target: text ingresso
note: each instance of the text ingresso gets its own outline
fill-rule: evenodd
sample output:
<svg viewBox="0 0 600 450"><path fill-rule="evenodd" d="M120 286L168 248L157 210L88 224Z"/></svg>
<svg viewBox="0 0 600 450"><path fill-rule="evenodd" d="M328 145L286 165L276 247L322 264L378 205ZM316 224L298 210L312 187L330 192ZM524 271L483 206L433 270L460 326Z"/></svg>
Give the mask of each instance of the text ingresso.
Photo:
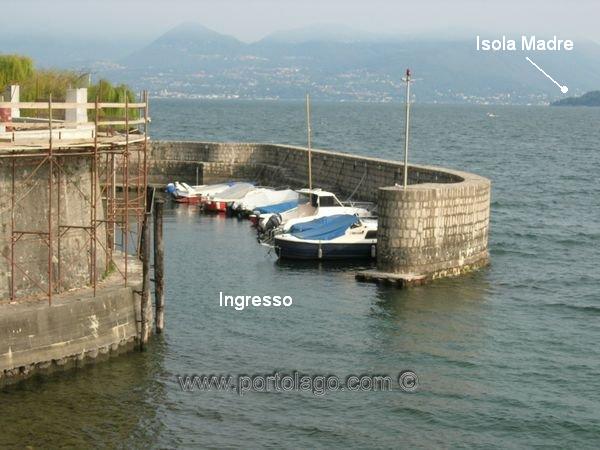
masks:
<svg viewBox="0 0 600 450"><path fill-rule="evenodd" d="M223 292L219 292L219 306L233 307L236 310L240 311L246 308L251 307L288 307L293 304L293 300L291 296L281 296L275 295L271 296L265 295L266 296L250 295L224 295Z"/></svg>

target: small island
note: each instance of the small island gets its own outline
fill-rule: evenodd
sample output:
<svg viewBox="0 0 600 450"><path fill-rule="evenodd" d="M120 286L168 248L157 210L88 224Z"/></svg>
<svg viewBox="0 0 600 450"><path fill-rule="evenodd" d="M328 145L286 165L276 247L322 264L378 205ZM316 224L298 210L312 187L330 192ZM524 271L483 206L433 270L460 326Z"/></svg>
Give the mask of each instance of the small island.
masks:
<svg viewBox="0 0 600 450"><path fill-rule="evenodd" d="M596 91L590 91L579 97L571 97L559 100L551 103L551 106L596 106L596 107L600 106L600 90Z"/></svg>

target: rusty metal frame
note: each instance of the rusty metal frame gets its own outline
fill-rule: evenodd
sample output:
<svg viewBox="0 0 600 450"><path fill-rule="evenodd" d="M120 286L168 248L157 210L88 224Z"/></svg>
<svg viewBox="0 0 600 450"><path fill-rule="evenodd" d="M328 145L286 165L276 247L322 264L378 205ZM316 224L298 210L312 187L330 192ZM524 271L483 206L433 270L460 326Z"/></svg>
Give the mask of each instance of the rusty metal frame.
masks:
<svg viewBox="0 0 600 450"><path fill-rule="evenodd" d="M148 131L148 93L144 90L139 103L130 103L126 94L124 103L100 103L97 97L93 103L80 104L64 103L53 103L51 96L46 104L48 115L48 133L47 148L34 149L27 152L8 152L0 154L0 163L7 160L11 164L10 227L10 239L9 254L0 253L10 263L10 301L14 302L33 298L46 297L50 306L54 294L62 291L63 271L62 239L70 230L84 230L89 237L90 285L95 296L98 283L98 254L105 254L105 274L113 267L123 280L125 286L128 282L129 236L134 231L139 237L146 207ZM46 230L27 230L18 225L15 211L38 183L26 191L24 195L18 196L18 186L41 180L36 175L43 166L47 167L47 196L48 206ZM53 139L53 111L70 108L84 108L95 111L93 126L93 139L88 142L71 145ZM36 280L24 266L16 261L16 250L18 242L27 240L40 242L48 247L47 280ZM61 216L63 208L63 194L76 190L90 207L88 224L79 225L64 223ZM84 157L89 160L90 182L90 193L89 197L65 172L66 160L72 157ZM125 126L125 143L102 144L99 140L99 135L103 128L115 125ZM37 287L43 294L19 296L16 275L19 270L30 282L29 289ZM23 178L17 179L16 171L17 161L34 161L40 159L31 172ZM100 120L104 108L124 109L124 120ZM114 252L117 245L117 229L121 234L121 250L124 256L124 266L122 270L114 259ZM13 104L9 106L24 109L40 109L41 102ZM143 126L143 140L137 140L135 151L131 151L131 125L139 138ZM130 120L130 109L143 110L143 119ZM117 196L117 176L121 172L121 180L122 199ZM136 155L135 173L131 174L131 153ZM98 234L100 226L104 226L105 244ZM98 216L98 206L104 207L104 219ZM138 258L141 247L138 243L136 254ZM0 107L9 107L1 102Z"/></svg>

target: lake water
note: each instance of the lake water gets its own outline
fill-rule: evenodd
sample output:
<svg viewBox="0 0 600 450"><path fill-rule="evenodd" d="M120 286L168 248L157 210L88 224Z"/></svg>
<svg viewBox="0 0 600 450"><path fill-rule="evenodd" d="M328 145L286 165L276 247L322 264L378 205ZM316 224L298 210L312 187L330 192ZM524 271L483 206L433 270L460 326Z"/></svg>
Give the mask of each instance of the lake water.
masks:
<svg viewBox="0 0 600 450"><path fill-rule="evenodd" d="M112 447L254 447L267 445L311 448L328 447L522 447L595 448L600 440L600 225L600 109L533 107L415 106L412 112L411 161L471 171L490 178L493 186L490 242L491 266L472 275L405 290L355 282L352 268L330 265L276 263L274 255L258 244L248 222L200 215L194 207L168 205L165 220L167 291L166 333L152 340L148 353L134 353L80 370L31 379L2 391L0 398L0 446L81 447L96 445ZM306 137L302 102L214 102L157 100L151 105L153 139L274 142L304 145ZM313 375L397 374L406 368L418 373L418 392L329 392L320 397L306 392L266 393L182 392L175 376L185 374L263 374L300 372ZM401 158L403 119L403 105L314 103L312 111L315 147L387 158ZM236 310L219 306L219 292L235 295L292 295L292 307Z"/></svg>

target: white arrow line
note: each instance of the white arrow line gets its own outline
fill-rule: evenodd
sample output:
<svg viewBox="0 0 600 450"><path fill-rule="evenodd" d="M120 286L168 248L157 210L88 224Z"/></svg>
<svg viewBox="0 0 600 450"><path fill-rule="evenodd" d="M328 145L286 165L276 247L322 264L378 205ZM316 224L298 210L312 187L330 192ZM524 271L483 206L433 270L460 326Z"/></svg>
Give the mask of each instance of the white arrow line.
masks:
<svg viewBox="0 0 600 450"><path fill-rule="evenodd" d="M528 57L526 57L527 62L528 61L542 73L548 78L555 84L559 87L562 93L566 93L568 92L568 88L566 85L562 85L556 81L540 67Z"/></svg>

